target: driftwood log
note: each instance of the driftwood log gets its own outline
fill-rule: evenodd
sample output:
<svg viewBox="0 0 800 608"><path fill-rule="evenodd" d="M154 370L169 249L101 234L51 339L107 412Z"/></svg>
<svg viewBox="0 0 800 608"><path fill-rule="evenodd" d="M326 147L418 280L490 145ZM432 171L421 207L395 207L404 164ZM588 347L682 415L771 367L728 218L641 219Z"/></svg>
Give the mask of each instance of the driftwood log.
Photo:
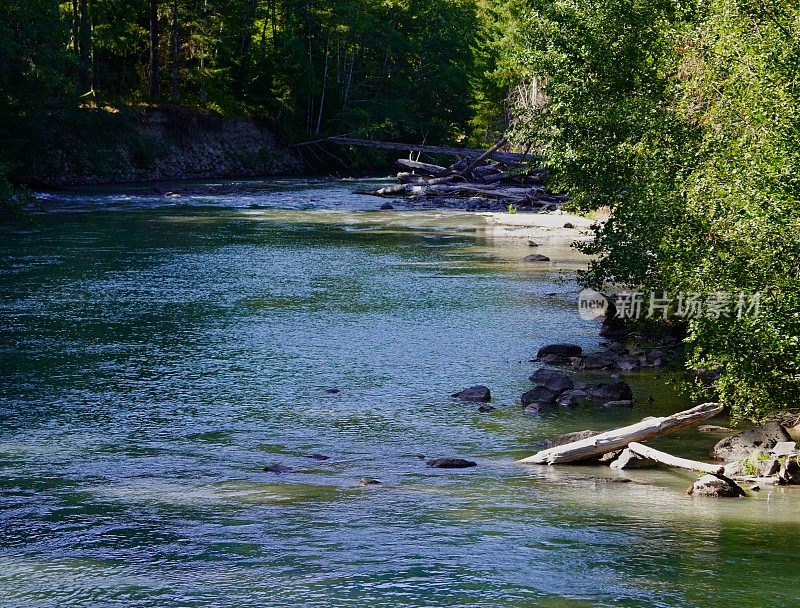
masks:
<svg viewBox="0 0 800 608"><path fill-rule="evenodd" d="M722 477L724 473L724 466L697 461L674 456L636 442L632 442L628 444L627 448L639 456L669 466L694 471L701 471L715 476Z"/></svg>
<svg viewBox="0 0 800 608"><path fill-rule="evenodd" d="M628 426L608 431L586 439L543 450L518 462L529 464L552 464L576 462L593 458L624 448L632 442L644 441L661 435L693 425L719 414L723 408L718 403L706 403L666 417L652 417Z"/></svg>
<svg viewBox="0 0 800 608"><path fill-rule="evenodd" d="M626 447L634 453L638 455L651 460L669 466L694 471L700 471L714 476L726 483L740 496L745 496L744 490L731 478L724 475L724 466L711 464L678 457L672 455L641 444L636 442L632 442ZM693 487L687 492L691 494L693 491Z"/></svg>

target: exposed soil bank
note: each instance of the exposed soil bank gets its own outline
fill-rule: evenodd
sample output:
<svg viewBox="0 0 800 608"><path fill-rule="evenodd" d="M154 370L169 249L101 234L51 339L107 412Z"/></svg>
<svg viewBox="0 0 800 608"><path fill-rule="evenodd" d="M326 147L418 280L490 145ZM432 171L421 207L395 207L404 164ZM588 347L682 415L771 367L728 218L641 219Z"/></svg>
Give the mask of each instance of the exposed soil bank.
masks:
<svg viewBox="0 0 800 608"><path fill-rule="evenodd" d="M238 178L301 173L304 169L303 163L286 145L276 127L265 121L200 112L170 107L154 108L125 108L87 109L54 122L58 127L49 129L41 150L31 154L30 162L14 177L24 183L46 187L57 187L106 183L234 177Z"/></svg>

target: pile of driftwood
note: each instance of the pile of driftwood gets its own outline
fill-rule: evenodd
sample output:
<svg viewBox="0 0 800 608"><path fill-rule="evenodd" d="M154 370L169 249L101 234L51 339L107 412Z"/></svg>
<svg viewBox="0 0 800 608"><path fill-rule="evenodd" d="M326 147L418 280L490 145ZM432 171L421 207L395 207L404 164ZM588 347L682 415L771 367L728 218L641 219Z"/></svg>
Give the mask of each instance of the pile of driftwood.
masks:
<svg viewBox="0 0 800 608"><path fill-rule="evenodd" d="M402 158L396 161L402 170L397 175L399 183L365 193L381 196L472 198L492 199L506 206L512 206L518 209L543 210L555 210L567 198L563 195L546 193L543 184L546 173L544 169L531 167L533 159L530 155L500 151L508 143L503 138L491 148L477 155L469 155L467 150L462 150L463 155L448 167Z"/></svg>
<svg viewBox="0 0 800 608"><path fill-rule="evenodd" d="M639 443L667 433L696 424L720 413L723 407L715 403L706 403L691 409L664 417L650 417L631 425L601 433L585 431L549 441L549 447L519 462L529 464L552 464L584 462L601 458L613 468L638 468L642 465L629 466L631 459L704 473L705 475L692 484L687 492L714 496L745 496L745 492L736 482L763 483L768 484L799 483L798 454L786 454L780 462L776 459L775 470L764 476L747 475L739 463L713 464L678 457Z"/></svg>

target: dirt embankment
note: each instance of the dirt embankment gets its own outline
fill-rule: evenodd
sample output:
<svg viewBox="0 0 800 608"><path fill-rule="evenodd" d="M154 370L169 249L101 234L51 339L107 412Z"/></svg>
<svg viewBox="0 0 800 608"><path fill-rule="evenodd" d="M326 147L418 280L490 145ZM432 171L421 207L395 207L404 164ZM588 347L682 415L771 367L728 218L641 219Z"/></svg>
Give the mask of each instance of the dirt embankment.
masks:
<svg viewBox="0 0 800 608"><path fill-rule="evenodd" d="M289 149L275 126L265 121L236 117L229 117L177 108L106 108L82 111L74 116L61 120L48 130L40 150L33 154L18 175L20 181L33 185L53 187L103 183L209 178L255 177L282 174L296 174L305 171L301 159Z"/></svg>

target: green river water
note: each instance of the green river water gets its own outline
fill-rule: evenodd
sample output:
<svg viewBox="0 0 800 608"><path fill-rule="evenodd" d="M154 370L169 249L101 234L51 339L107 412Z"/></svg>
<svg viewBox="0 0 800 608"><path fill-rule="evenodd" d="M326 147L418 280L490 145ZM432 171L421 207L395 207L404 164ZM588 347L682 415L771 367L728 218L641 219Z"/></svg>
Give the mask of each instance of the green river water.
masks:
<svg viewBox="0 0 800 608"><path fill-rule="evenodd" d="M800 491L776 488L739 500L696 499L685 494L693 475L668 470L619 472L600 467L534 467L514 463L548 435L587 428L603 429L690 406L659 376L644 373L628 377L639 401L633 411L565 410L539 417L524 414L518 403L539 346L559 340L597 348L597 325L578 318L573 271L585 263L563 243L545 239L538 251L550 255L557 265L524 265L525 241L494 238L482 216L463 212L414 209L374 212L382 201L350 194L355 184L319 180L205 184L174 198L148 187L86 190L42 196L39 210L0 224L0 606L737 606L800 606ZM704 458L716 438L691 429L652 442L688 457ZM491 387L498 410L488 415L448 395L477 382ZM479 463L474 469L446 471L427 468L419 455L467 457ZM293 471L278 475L261 469L278 461ZM381 479L381 486L359 486L364 475ZM310 452L330 455L327 461L311 460Z"/></svg>

